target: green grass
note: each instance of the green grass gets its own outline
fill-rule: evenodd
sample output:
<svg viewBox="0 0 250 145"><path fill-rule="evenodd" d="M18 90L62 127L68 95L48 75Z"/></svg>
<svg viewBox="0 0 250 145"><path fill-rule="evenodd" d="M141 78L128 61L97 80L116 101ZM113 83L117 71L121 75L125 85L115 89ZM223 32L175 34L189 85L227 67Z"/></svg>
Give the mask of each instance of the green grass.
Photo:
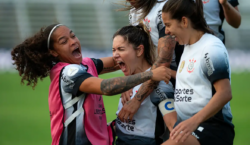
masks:
<svg viewBox="0 0 250 145"><path fill-rule="evenodd" d="M41 82L40 80L37 86L33 91L31 87L28 87L20 84L20 77L15 73L1 73L0 76L0 145L46 145L51 144L50 127L49 113L48 106L48 88L50 82L48 78L45 79ZM250 79L250 73L244 73L240 74L232 74L232 83L233 99L231 102L231 106L234 118L233 119L234 125L235 123L236 137L234 143L236 145L248 145L250 141L249 133L250 125L250 97L249 93L250 89L249 85ZM115 96L104 96L104 100L107 116L107 120L110 121L115 118L115 113L117 109L119 95ZM102 78L109 78L118 76L122 76L122 74L116 73L111 74L99 76Z"/></svg>

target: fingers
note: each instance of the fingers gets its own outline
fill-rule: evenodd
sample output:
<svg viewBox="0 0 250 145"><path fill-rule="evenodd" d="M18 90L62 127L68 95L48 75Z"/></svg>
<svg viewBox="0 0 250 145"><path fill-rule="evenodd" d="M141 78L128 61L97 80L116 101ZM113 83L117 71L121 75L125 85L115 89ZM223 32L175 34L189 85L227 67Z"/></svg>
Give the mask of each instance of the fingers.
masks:
<svg viewBox="0 0 250 145"><path fill-rule="evenodd" d="M123 108L122 108L119 113L118 116L118 118L122 121L123 121L124 115L124 113Z"/></svg>

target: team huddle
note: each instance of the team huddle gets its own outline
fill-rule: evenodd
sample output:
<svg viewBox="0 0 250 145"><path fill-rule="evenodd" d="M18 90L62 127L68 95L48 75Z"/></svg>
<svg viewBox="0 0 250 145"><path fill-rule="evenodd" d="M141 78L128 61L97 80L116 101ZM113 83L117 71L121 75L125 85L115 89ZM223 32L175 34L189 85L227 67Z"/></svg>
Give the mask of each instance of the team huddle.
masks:
<svg viewBox="0 0 250 145"><path fill-rule="evenodd" d="M51 80L49 88L49 106L51 126L52 145L173 145L232 145L235 134L230 105L232 97L230 80L231 74L228 52L224 44L225 40L224 32L221 28L224 18L235 28L239 27L241 19L237 8L238 0L131 0L127 0L130 4L124 9L130 11L129 18L130 24L119 29L113 36L112 57L98 58L82 57L80 41L71 29L62 24L54 24L42 29L32 37L28 38L14 48L11 54L20 76L22 77L22 82L27 81L27 85L35 87L38 80L49 76ZM112 122L107 123L105 109L102 95L110 95L121 94L116 113L117 117ZM98 75L115 71L120 70L124 73L124 77L120 77L108 79L99 79Z"/></svg>

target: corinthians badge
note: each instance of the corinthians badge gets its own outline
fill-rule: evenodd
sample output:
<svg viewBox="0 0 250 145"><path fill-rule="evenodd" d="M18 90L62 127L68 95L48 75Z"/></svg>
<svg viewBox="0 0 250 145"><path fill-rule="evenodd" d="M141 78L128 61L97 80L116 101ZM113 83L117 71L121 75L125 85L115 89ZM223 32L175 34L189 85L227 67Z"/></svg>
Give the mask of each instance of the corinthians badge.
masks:
<svg viewBox="0 0 250 145"><path fill-rule="evenodd" d="M183 60L181 64L179 69L179 73L181 73L183 68L184 68L185 62L185 60Z"/></svg>
<svg viewBox="0 0 250 145"><path fill-rule="evenodd" d="M187 70L190 74L191 73L194 71L194 65L196 61L196 59L195 61L193 57L192 61L190 58L189 62L190 62L187 68Z"/></svg>

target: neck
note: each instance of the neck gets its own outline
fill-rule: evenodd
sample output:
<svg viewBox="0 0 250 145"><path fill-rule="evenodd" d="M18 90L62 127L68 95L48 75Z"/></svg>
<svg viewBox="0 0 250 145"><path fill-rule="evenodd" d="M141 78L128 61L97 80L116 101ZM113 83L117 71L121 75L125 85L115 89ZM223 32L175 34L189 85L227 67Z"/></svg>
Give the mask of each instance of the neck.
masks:
<svg viewBox="0 0 250 145"><path fill-rule="evenodd" d="M188 34L192 34L190 36L189 43L187 44L191 45L195 43L200 40L201 36L202 37L204 33L203 31L194 30L194 29Z"/></svg>
<svg viewBox="0 0 250 145"><path fill-rule="evenodd" d="M144 59L143 59L139 61L137 66L138 66L136 69L134 74L135 74L139 73L144 72L152 66Z"/></svg>

